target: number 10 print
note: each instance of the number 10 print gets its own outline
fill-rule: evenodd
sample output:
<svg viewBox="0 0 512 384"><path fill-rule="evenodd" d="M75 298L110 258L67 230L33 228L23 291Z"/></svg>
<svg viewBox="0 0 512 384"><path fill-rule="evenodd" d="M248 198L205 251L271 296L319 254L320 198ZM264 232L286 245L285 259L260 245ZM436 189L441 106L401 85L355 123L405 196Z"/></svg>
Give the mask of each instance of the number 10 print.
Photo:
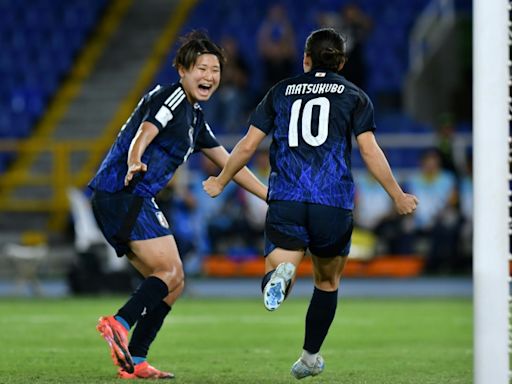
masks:
<svg viewBox="0 0 512 384"><path fill-rule="evenodd" d="M328 134L329 113L330 109L330 103L328 99L324 97L319 97L310 100L305 103L302 113L301 127L302 137L306 143L312 146L320 146L326 141ZM302 99L298 99L292 104L288 138L290 147L297 147L299 143L298 140L298 122L302 103ZM312 112L314 106L319 106L320 110L318 118L318 132L316 136L313 135L311 130L312 122Z"/></svg>

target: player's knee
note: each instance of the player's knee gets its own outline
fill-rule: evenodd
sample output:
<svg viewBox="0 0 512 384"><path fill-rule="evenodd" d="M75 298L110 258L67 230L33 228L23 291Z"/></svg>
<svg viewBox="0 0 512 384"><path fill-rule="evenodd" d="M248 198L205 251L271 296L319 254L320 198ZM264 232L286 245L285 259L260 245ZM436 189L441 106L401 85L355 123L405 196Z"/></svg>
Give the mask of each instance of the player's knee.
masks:
<svg viewBox="0 0 512 384"><path fill-rule="evenodd" d="M185 285L185 281L183 278L176 286L173 291L175 291L177 296L181 295L182 291L183 292Z"/></svg>
<svg viewBox="0 0 512 384"><path fill-rule="evenodd" d="M169 296L172 296L174 299L175 300L180 296L184 289L185 285L185 281L184 279L180 281L176 283L177 284L169 288L170 290Z"/></svg>
<svg viewBox="0 0 512 384"><path fill-rule="evenodd" d="M164 300L169 306L172 306L178 299L181 295L184 290L184 286L185 286L184 280L183 280L173 289L171 289L169 293Z"/></svg>
<svg viewBox="0 0 512 384"><path fill-rule="evenodd" d="M174 290L177 286L184 285L184 272L181 263L175 263L171 264L162 266L155 271L154 275L158 276L162 280L166 283L170 291Z"/></svg>
<svg viewBox="0 0 512 384"><path fill-rule="evenodd" d="M337 290L339 285L340 277L336 275L337 276L331 275L333 276L315 276L315 286L320 289L324 291L333 291Z"/></svg>

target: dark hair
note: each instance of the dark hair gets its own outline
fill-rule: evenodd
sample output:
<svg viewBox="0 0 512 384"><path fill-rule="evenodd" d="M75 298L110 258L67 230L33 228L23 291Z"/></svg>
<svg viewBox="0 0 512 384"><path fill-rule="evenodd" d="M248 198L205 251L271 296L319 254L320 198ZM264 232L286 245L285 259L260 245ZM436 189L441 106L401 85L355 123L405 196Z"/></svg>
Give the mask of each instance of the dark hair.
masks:
<svg viewBox="0 0 512 384"><path fill-rule="evenodd" d="M203 54L212 54L217 56L222 71L223 66L226 60L222 48L212 42L206 33L195 30L180 38L181 45L177 52L172 65L177 68L181 66L186 69L190 69L195 64L197 57Z"/></svg>
<svg viewBox="0 0 512 384"><path fill-rule="evenodd" d="M304 52L311 57L313 69L318 68L323 68L335 71L337 72L340 64L345 63L346 59L346 39L338 32L331 28L324 28L313 31L306 40Z"/></svg>

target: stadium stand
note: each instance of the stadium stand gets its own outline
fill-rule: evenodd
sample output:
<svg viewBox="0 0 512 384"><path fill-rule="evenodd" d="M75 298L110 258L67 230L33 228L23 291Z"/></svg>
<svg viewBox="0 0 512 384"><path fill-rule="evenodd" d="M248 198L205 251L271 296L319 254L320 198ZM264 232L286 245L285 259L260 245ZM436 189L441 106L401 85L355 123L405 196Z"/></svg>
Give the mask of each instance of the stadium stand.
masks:
<svg viewBox="0 0 512 384"><path fill-rule="evenodd" d="M427 123L421 123L404 114L401 102L401 97L409 62L408 46L409 42L409 34L417 17L429 2L429 0L394 0L385 3L375 0L365 0L357 3L373 22L373 27L364 44L364 57L367 68L367 83L365 90L375 103L379 138L387 134L418 135L418 140L412 140L402 145L385 148L393 167L406 171L415 168L420 154L426 147L435 145L434 127ZM205 30L218 42L225 36L230 36L236 39L241 52L250 67L250 84L247 92L258 96L266 91L261 89L262 77L261 61L256 48L258 27L271 1L263 1L256 4L248 0L238 1L235 6L229 0L222 0L217 2L199 1L181 31L185 32L195 28ZM348 5L349 1L322 0L317 2L282 1L286 8L296 33L297 51L302 52L302 44L311 29L318 26L316 20L322 12L337 12L344 3ZM167 65L175 52L172 48L154 83L168 83L178 80L175 71ZM471 132L470 123L462 123L458 132L467 133ZM354 166L359 169L362 165L361 158L354 151ZM217 133L222 133L224 128L216 120L211 123ZM468 2L459 1L457 7L464 10ZM302 70L297 59L296 73ZM246 127L240 127L240 132L244 131ZM224 21L218 26L219 19Z"/></svg>
<svg viewBox="0 0 512 384"><path fill-rule="evenodd" d="M175 70L170 64L176 46L171 39L192 29L204 29L218 42L225 36L234 36L250 69L248 92L256 98L266 91L261 89L263 75L256 45L257 33L260 23L272 1L229 0L209 1L177 1L147 0L143 2L124 0L25 0L16 2L0 0L0 46L4 53L0 57L0 138L20 139L37 137L33 128L46 119L44 134L36 139L48 140L47 153L34 156L29 161L8 167L13 161L13 153L0 151L0 172L16 169L11 179L19 181L27 174L34 181L41 170L54 169L46 179L63 181L62 174L71 173L70 184L83 187L97 165L104 151L143 92L160 83L168 83L178 80ZM417 168L419 155L427 147L435 144L435 134L432 126L418 122L404 114L400 99L409 63L408 37L415 20L430 0L359 0L358 4L374 24L364 43L364 56L367 66L365 89L375 102L377 113L378 137L393 167L406 173ZM297 52L302 52L304 39L317 24L317 16L323 12L337 12L350 1L320 0L314 2L282 0L296 33ZM42 180L35 194L52 198L47 205L36 202L21 202L23 210L33 207L36 212L59 210L59 222L52 227L61 231L69 219L64 192L56 197L56 189L64 191L68 185L58 185L54 190L42 186ZM52 103L70 78L84 82L71 92L59 118L51 109ZM0 207L9 205L7 198L28 196L35 191L22 185L11 189L8 197L6 188L4 184L0 191ZM96 56L85 65L79 57L88 50L96 50ZM456 128L470 137L471 124L461 122ZM353 164L357 172L364 165L355 150ZM72 142L64 158L58 142ZM31 228L41 229L32 211ZM223 127L211 120L214 130L222 135ZM468 1L456 1L457 7L466 9ZM14 226L13 216L7 211L8 222ZM5 221L0 219L0 229L6 229ZM197 167L198 162L192 159L190 168ZM103 31L100 45L97 40L98 34ZM229 146L228 136L220 139ZM296 72L302 71L297 59ZM126 8L111 11L121 4ZM156 47L158 41L168 45ZM110 25L108 32L103 23ZM240 127L241 134L246 127Z"/></svg>
<svg viewBox="0 0 512 384"><path fill-rule="evenodd" d="M74 58L94 26L105 5L105 0L82 0L60 1L36 0L25 0L20 2L4 1L0 3L0 46L3 52L0 59L0 93L2 109L0 125L0 137L14 137L19 138L28 136L33 125L42 114L64 76L69 72Z"/></svg>
<svg viewBox="0 0 512 384"><path fill-rule="evenodd" d="M105 4L105 0L74 0L68 1L32 0L16 1L0 1L0 48L2 52L0 59L0 138L24 138L30 135L35 124L44 112L62 80L70 70L74 59L101 14ZM0 170L4 170L14 154L3 153L0 159Z"/></svg>

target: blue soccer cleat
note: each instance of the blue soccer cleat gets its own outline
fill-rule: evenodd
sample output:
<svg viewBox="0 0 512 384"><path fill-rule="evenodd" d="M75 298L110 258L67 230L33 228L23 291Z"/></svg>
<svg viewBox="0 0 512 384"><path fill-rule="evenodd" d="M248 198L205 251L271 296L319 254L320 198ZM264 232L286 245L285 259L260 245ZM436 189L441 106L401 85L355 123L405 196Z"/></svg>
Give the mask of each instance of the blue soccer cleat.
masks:
<svg viewBox="0 0 512 384"><path fill-rule="evenodd" d="M287 290L295 273L296 268L294 264L289 262L284 262L279 264L264 288L263 293L264 303L266 310L273 311L277 309L285 299Z"/></svg>
<svg viewBox="0 0 512 384"><path fill-rule="evenodd" d="M318 355L315 362L313 366L309 366L301 359L297 360L293 365L291 369L291 374L297 379L301 379L310 376L316 376L323 372L325 365L324 360L321 355Z"/></svg>

